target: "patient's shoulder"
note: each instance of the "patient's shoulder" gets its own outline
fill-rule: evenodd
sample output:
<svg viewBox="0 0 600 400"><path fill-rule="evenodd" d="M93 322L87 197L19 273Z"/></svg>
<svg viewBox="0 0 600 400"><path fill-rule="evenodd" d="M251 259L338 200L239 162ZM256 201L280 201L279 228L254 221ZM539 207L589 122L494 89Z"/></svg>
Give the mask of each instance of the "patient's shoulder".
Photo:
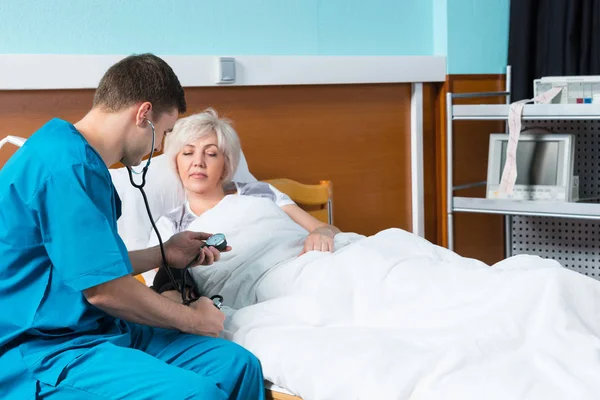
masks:
<svg viewBox="0 0 600 400"><path fill-rule="evenodd" d="M186 203L170 211L166 214L160 217L156 222L156 227L163 243L165 242L174 235L187 229L187 228L195 218L187 212ZM159 245L155 230L151 230L148 247Z"/></svg>
<svg viewBox="0 0 600 400"><path fill-rule="evenodd" d="M161 218L163 227L169 226L173 233L178 233L186 230L189 225L196 219L196 216L190 211L187 202L177 207L169 212Z"/></svg>
<svg viewBox="0 0 600 400"><path fill-rule="evenodd" d="M284 193L275 188L274 186L268 183L257 181L258 182L242 183L235 183L237 190L239 196L248 196L266 198L271 200L280 207L291 204L295 204L291 198Z"/></svg>

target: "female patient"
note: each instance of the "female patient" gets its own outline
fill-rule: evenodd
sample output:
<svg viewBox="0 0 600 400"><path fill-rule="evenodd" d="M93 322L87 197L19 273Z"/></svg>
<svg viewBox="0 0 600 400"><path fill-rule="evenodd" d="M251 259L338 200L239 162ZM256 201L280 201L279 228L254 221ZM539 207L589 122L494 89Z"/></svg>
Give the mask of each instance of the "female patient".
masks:
<svg viewBox="0 0 600 400"><path fill-rule="evenodd" d="M336 227L323 223L301 209L286 195L265 182L239 183L231 181L238 164L241 150L238 136L227 119L220 118L212 108L205 111L179 120L165 141L164 155L173 160L172 166L176 171L186 191L187 202L159 220L157 226L163 240L180 231L190 229L191 224L230 196L245 196L266 199L279 207L287 216L289 222L302 228L297 234L304 238L301 250L296 256L311 251L334 252L334 237L339 231ZM174 291L166 272L160 269L154 281L154 289L175 300L180 299L179 294ZM181 270L171 269L179 281L182 277ZM239 254L239 246L234 246L234 254ZM199 278L197 273L192 273L197 282ZM150 244L157 242L154 234ZM217 226L218 232L224 232L223 228ZM208 231L202 225L201 229Z"/></svg>

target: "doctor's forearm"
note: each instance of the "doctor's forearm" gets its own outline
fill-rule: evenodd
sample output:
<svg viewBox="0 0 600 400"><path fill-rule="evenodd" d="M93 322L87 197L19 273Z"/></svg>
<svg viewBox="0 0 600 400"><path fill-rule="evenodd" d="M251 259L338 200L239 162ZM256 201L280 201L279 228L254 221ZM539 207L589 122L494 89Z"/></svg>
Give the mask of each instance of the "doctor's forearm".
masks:
<svg viewBox="0 0 600 400"><path fill-rule="evenodd" d="M131 263L133 268L133 275L137 275L146 272L150 270L161 266L162 262L162 258L159 245L142 250L132 251L128 253L130 258Z"/></svg>
<svg viewBox="0 0 600 400"><path fill-rule="evenodd" d="M196 333L200 323L198 313L191 308L177 303L154 292L131 276L125 276L88 289L84 293L90 303L112 316L135 323L162 328L175 329L188 333Z"/></svg>

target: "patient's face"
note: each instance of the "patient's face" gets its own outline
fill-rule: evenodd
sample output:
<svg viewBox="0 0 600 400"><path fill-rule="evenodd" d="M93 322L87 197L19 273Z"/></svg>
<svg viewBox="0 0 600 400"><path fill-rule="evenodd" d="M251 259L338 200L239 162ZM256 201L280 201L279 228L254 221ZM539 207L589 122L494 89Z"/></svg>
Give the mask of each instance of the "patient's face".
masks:
<svg viewBox="0 0 600 400"><path fill-rule="evenodd" d="M224 174L225 158L223 154L217 146L217 136L213 134L187 144L184 148L177 156L177 167L180 178L185 189L191 192L199 194L208 193L216 189L221 187L222 178Z"/></svg>

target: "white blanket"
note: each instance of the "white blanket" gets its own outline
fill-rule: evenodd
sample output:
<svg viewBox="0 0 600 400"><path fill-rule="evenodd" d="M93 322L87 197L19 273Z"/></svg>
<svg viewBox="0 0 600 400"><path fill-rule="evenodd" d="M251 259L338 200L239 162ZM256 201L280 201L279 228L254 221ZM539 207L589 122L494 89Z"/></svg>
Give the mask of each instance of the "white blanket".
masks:
<svg viewBox="0 0 600 400"><path fill-rule="evenodd" d="M268 200L237 196L229 196L194 224L189 229L225 233L234 250L212 267L197 267L193 273L207 295L224 294L225 303L235 310L227 324L227 337L246 347L260 358L266 379L307 399L458 399L462 400L571 399L598 399L600 395L600 282L563 268L556 262L529 256L514 257L491 267L474 260L466 259L404 231L392 229L367 238L352 234L337 235L335 254L312 252L296 258L306 233Z"/></svg>

